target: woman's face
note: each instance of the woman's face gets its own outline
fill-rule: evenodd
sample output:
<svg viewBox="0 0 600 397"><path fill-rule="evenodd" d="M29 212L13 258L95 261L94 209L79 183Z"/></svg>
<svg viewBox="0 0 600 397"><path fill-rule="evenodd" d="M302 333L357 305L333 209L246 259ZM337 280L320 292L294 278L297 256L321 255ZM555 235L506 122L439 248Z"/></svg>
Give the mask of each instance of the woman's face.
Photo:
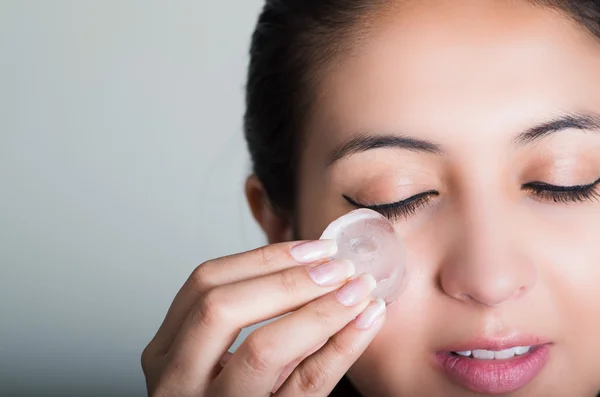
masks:
<svg viewBox="0 0 600 397"><path fill-rule="evenodd" d="M411 2L378 21L377 28L352 57L339 64L320 85L315 114L308 125L301 163L299 230L301 238L317 238L329 222L354 208L343 196L365 205L396 203L427 191L431 194L387 214L406 243L408 263L414 271L407 291L388 309L387 325L350 372L350 378L368 396L467 396L479 393L521 396L593 396L600 388L600 188L592 185L600 179L600 41L561 14L521 2L454 0ZM497 351L516 346L534 346L528 354L504 361L461 358L452 351L485 349Z"/></svg>

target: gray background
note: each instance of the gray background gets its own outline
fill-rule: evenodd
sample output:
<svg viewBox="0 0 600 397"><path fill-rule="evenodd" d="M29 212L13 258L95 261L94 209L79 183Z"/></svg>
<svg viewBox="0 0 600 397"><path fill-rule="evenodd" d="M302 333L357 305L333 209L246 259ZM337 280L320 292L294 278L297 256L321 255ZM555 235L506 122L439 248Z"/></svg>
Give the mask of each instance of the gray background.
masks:
<svg viewBox="0 0 600 397"><path fill-rule="evenodd" d="M140 352L159 326L172 298L192 270L204 260L259 246L265 241L251 218L243 196L243 181L250 169L242 136L243 90L249 40L262 0L223 1L219 0L171 1L0 0L0 311L0 396L59 395L144 396L145 386L139 362Z"/></svg>

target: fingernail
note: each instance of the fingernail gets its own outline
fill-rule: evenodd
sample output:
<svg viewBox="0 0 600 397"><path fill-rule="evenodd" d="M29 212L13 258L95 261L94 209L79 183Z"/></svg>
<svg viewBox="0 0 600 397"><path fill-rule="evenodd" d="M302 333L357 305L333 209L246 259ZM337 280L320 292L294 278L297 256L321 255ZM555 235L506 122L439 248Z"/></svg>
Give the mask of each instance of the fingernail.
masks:
<svg viewBox="0 0 600 397"><path fill-rule="evenodd" d="M380 299L376 299L371 302L355 320L355 324L358 329L364 330L372 327L375 322L385 313L386 309L386 305L384 300Z"/></svg>
<svg viewBox="0 0 600 397"><path fill-rule="evenodd" d="M369 274L362 274L362 275L352 280L341 289L336 292L336 296L339 302L345 306L352 306L360 302L370 295L376 286L377 284L373 276Z"/></svg>
<svg viewBox="0 0 600 397"><path fill-rule="evenodd" d="M310 263L315 261L332 257L337 251L337 243L333 240L318 240L310 242L302 243L291 248L290 253L295 260L302 263Z"/></svg>
<svg viewBox="0 0 600 397"><path fill-rule="evenodd" d="M229 352L226 352L221 358L219 362L219 363L223 368L229 362L233 354Z"/></svg>
<svg viewBox="0 0 600 397"><path fill-rule="evenodd" d="M352 262L348 260L335 260L318 266L310 270L309 274L312 280L317 284L323 286L328 286L335 285L351 278L356 273Z"/></svg>

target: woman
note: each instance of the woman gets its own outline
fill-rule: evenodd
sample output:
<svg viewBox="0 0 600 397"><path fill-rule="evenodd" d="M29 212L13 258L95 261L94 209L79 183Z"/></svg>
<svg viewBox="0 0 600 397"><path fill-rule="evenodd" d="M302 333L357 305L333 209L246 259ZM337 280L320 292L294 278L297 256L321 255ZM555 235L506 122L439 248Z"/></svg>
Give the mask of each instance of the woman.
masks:
<svg viewBox="0 0 600 397"><path fill-rule="evenodd" d="M594 397L600 389L600 200L600 1L450 0L435 1L269 0L261 15L252 42L244 128L255 170L245 186L249 205L271 244L264 248L206 262L197 268L177 295L160 329L145 350L142 359L150 396L323 396L331 395L396 396L471 396L480 395ZM370 297L374 282L370 275L355 275L351 262L316 264L336 252L331 241L315 241L329 222L358 207L372 208L389 217L407 245L407 260L416 270L400 300L387 307ZM251 334L233 355L224 354L242 327L294 311Z"/></svg>

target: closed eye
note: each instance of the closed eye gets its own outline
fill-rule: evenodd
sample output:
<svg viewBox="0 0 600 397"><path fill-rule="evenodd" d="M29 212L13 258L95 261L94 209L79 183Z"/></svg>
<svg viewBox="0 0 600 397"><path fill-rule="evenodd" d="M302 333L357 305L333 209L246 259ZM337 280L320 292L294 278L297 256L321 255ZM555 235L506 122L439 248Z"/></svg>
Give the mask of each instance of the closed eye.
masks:
<svg viewBox="0 0 600 397"><path fill-rule="evenodd" d="M439 196L439 192L432 190L417 194L406 199L394 203L376 204L367 204L356 201L345 195L343 195L344 199L357 208L364 208L373 210L378 212L392 221L396 221L402 219L406 219L421 209L429 204L433 197Z"/></svg>
<svg viewBox="0 0 600 397"><path fill-rule="evenodd" d="M596 200L600 200L600 192L598 188L600 184L600 178L592 183L584 185L578 185L566 186L554 185L543 182L530 182L522 185L522 189L527 191L530 196L539 201L548 201L556 203L578 203ZM392 203L374 204L362 203L345 195L342 196L347 202L356 207L370 209L378 212L392 221L397 221L403 219L407 219L421 209L427 206L435 196L439 196L439 192L431 190L414 195L404 200Z"/></svg>
<svg viewBox="0 0 600 397"><path fill-rule="evenodd" d="M544 182L533 182L527 183L522 186L523 189L528 191L531 196L537 200L554 202L555 203L573 203L597 200L600 198L600 193L598 190L598 186L600 183L600 178L593 183L585 185L561 186L549 184Z"/></svg>

